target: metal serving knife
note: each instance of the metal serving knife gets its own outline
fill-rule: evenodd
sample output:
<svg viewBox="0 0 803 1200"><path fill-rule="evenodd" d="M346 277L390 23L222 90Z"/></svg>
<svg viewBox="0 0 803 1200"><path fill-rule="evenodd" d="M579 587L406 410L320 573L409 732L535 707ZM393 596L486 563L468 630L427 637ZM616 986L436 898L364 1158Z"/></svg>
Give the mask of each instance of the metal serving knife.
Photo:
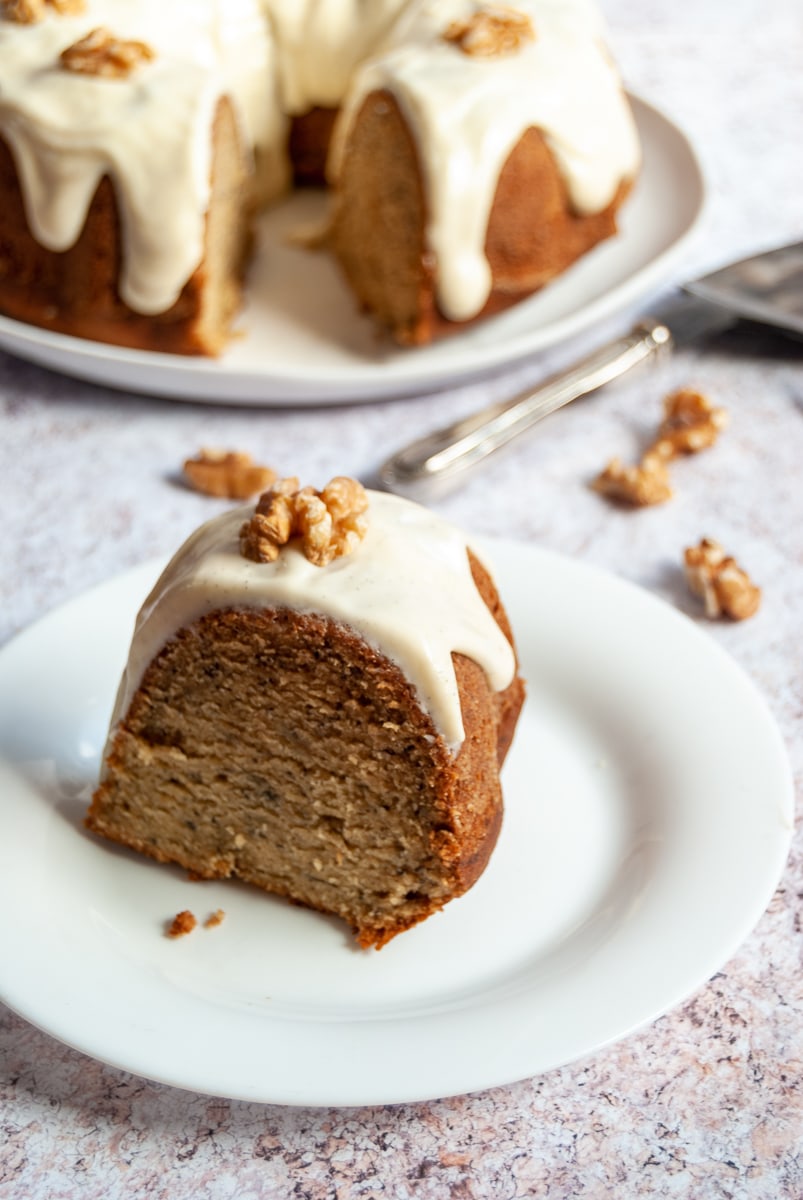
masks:
<svg viewBox="0 0 803 1200"><path fill-rule="evenodd" d="M423 500L444 493L463 483L469 471L552 412L616 379L636 365L676 346L726 330L743 317L769 324L803 336L803 242L797 242L734 263L685 285L681 294L655 314L639 321L628 334L599 348L570 369L509 400L495 404L414 441L390 457L380 468L379 478L383 488Z"/></svg>

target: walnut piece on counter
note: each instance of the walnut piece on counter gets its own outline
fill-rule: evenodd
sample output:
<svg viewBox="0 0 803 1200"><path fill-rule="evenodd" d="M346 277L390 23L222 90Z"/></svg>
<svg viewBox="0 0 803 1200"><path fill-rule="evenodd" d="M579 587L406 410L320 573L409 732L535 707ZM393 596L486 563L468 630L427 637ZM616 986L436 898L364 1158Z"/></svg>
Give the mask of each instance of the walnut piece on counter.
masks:
<svg viewBox="0 0 803 1200"><path fill-rule="evenodd" d="M655 441L648 447L637 466L624 466L619 458L613 458L593 483L594 489L613 500L635 506L645 506L664 502L673 496L666 465L679 456L692 454L714 445L720 433L727 425L728 415L725 409L713 407L703 394L693 389L683 388L672 393L664 399L664 416Z"/></svg>
<svg viewBox="0 0 803 1200"><path fill-rule="evenodd" d="M63 68L77 73L110 78L126 78L139 66L155 58L155 52L146 43L134 40L119 39L104 27L98 27L63 51L59 57Z"/></svg>
<svg viewBox="0 0 803 1200"><path fill-rule="evenodd" d="M682 454L693 454L714 445L719 435L728 423L728 412L723 408L713 407L703 394L693 389L684 388L670 394L664 401L664 418L659 429L658 436L650 449L668 461Z"/></svg>
<svg viewBox="0 0 803 1200"><path fill-rule="evenodd" d="M255 562L272 562L277 558L281 547L295 537L300 537L304 554L314 565L325 566L335 558L352 552L363 538L367 529L368 497L362 485L348 477L334 477L320 493L309 486L299 490L297 477L289 477L278 481L260 497L254 515L240 529L240 545L243 556Z"/></svg>
<svg viewBox="0 0 803 1200"><path fill-rule="evenodd" d="M724 615L734 620L742 620L754 615L760 605L761 591L731 556L727 556L721 545L713 539L702 538L699 545L687 548L684 552L684 565L687 581L691 592L703 599L706 617L715 619Z"/></svg>
<svg viewBox="0 0 803 1200"><path fill-rule="evenodd" d="M167 936L171 938L176 938L184 936L190 933L196 928L197 920L193 913L188 910L184 910L176 914L167 930Z"/></svg>
<svg viewBox="0 0 803 1200"><path fill-rule="evenodd" d="M468 20L452 22L443 33L444 40L457 45L464 54L477 57L495 58L518 51L525 42L535 40L535 31L528 15L512 7L500 4L489 4L473 13Z"/></svg>
<svg viewBox="0 0 803 1200"><path fill-rule="evenodd" d="M276 472L270 468L255 464L249 454L240 452L203 448L195 458L186 460L183 465L184 477L194 489L207 495L231 499L246 500L262 492L277 479Z"/></svg>
<svg viewBox="0 0 803 1200"><path fill-rule="evenodd" d="M636 507L644 507L665 502L673 495L665 462L661 456L647 452L638 465L627 466L618 458L612 459L592 483L594 489L612 500Z"/></svg>

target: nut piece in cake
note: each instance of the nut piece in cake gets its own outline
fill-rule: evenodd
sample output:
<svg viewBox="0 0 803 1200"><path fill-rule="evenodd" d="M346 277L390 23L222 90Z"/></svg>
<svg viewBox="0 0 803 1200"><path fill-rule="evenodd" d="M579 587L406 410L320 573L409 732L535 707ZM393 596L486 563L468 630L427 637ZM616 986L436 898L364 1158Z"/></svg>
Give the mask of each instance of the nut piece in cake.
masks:
<svg viewBox="0 0 803 1200"><path fill-rule="evenodd" d="M233 499L246 500L268 488L276 479L276 472L268 467L255 464L248 453L203 448L195 458L186 460L183 466L184 477L194 489L211 496Z"/></svg>
<svg viewBox="0 0 803 1200"><path fill-rule="evenodd" d="M724 615L734 620L742 620L754 615L760 605L761 591L732 557L726 555L721 545L713 539L703 538L697 546L687 548L684 553L685 572L690 591L704 600L706 617L715 619Z"/></svg>

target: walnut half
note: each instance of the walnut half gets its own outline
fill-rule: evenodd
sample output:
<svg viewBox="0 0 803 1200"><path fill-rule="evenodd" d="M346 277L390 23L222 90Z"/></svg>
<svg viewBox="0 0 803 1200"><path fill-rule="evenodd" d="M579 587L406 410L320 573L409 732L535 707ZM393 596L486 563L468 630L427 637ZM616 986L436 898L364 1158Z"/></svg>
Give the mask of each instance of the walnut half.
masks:
<svg viewBox="0 0 803 1200"><path fill-rule="evenodd" d="M244 557L257 562L273 562L278 557L281 547L294 538L300 538L304 554L314 565L325 566L335 558L353 551L366 534L368 498L363 486L350 477L334 477L320 493L309 486L299 490L297 478L291 477L278 481L260 497L254 515L240 529L240 548Z"/></svg>
<svg viewBox="0 0 803 1200"><path fill-rule="evenodd" d="M735 620L742 620L754 615L760 605L761 591L732 557L726 555L720 544L713 539L702 538L698 546L688 547L684 553L684 564L687 581L691 592L703 599L706 616L714 620L723 615Z"/></svg>
<svg viewBox="0 0 803 1200"><path fill-rule="evenodd" d="M155 52L144 42L117 38L106 29L100 26L63 51L59 57L63 68L77 73L110 78L127 78L138 66L155 58Z"/></svg>
<svg viewBox="0 0 803 1200"><path fill-rule="evenodd" d="M535 39L535 32L528 15L512 7L500 4L491 4L479 9L467 20L452 22L443 33L444 40L458 46L464 54L476 57L494 58L518 51L524 43Z"/></svg>

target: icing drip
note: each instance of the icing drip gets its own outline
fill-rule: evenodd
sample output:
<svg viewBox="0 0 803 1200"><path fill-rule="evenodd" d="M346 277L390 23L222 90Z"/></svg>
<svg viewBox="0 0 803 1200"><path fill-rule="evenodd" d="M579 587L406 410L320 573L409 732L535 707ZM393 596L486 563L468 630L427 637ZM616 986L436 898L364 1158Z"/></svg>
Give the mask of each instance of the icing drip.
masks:
<svg viewBox="0 0 803 1200"><path fill-rule="evenodd" d="M288 113L301 114L314 106L337 107L345 94L355 69L382 41L400 11L409 4L409 0L264 0L278 50L278 67L282 105Z"/></svg>
<svg viewBox="0 0 803 1200"><path fill-rule="evenodd" d="M281 124L272 93L272 50L258 0L237 0L224 6L224 0L196 4L189 0L89 0L83 13L65 17L51 10L42 22L31 26L0 20L0 132L14 152L31 233L48 250L63 251L75 244L99 181L107 174L114 182L121 219L124 249L120 293L134 311L153 314L169 308L202 258L205 218L210 193L211 127L217 101L231 93L247 141L257 147L276 139ZM156 52L154 60L123 78L104 78L62 70L59 54L97 27L107 28L117 36L143 41Z"/></svg>
<svg viewBox="0 0 803 1200"><path fill-rule="evenodd" d="M124 716L148 664L176 631L211 611L224 608L288 607L301 612L323 613L356 629L373 647L398 664L417 689L420 702L453 752L464 739L459 697L450 655L460 652L483 666L493 691L504 689L512 680L516 669L512 649L483 601L471 577L463 533L418 505L397 497L371 491L368 532L356 550L323 568L312 565L294 542L284 548L275 563L255 563L240 555L238 533L253 507L239 507L205 524L188 540L171 561L140 611L111 726Z"/></svg>
<svg viewBox="0 0 803 1200"><path fill-rule="evenodd" d="M515 53L491 57L468 56L442 36L452 22L468 18L480 5L469 0L428 0L407 10L384 51L366 64L347 95L333 155L332 173L335 178L350 122L371 90L386 89L394 94L412 130L419 157L428 209L427 242L438 264L437 287L439 306L446 317L464 321L480 312L491 289L491 272L484 252L485 236L499 176L508 156L528 128L535 127L543 132L565 181L572 204L580 215L600 211L612 201L621 182L636 175L640 154L635 126L617 73L604 48L602 26L596 9L581 0L518 0L514 8L530 17L535 36Z"/></svg>

